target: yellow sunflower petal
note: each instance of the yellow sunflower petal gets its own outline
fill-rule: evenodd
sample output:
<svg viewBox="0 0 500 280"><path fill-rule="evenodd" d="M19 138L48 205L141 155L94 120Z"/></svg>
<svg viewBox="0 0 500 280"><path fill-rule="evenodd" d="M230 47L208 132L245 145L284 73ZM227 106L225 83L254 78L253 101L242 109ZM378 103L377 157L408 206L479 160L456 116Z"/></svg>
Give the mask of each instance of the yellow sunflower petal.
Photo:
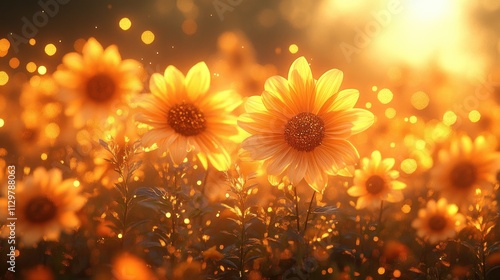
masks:
<svg viewBox="0 0 500 280"><path fill-rule="evenodd" d="M347 116L355 118L355 121L353 122L353 126L351 129L352 134L357 134L364 131L370 127L374 122L374 114L369 111L362 109L355 108L348 111L347 110L344 116L343 114L343 117L347 117Z"/></svg>
<svg viewBox="0 0 500 280"><path fill-rule="evenodd" d="M159 74L155 73L151 76L149 86L152 93L152 94L165 102L167 102L166 91L167 93L167 87L165 79Z"/></svg>
<svg viewBox="0 0 500 280"><path fill-rule="evenodd" d="M22 233L22 242L27 246L31 246L35 244L42 239L43 235L43 232L32 230Z"/></svg>
<svg viewBox="0 0 500 280"><path fill-rule="evenodd" d="M261 160L266 159L274 155L278 152L280 147L282 147L282 139L278 136L273 136L253 135L244 140L241 145L243 149L249 151L252 157L256 160Z"/></svg>
<svg viewBox="0 0 500 280"><path fill-rule="evenodd" d="M126 59L121 62L121 63L119 67L120 72L125 74L126 75L130 75L136 78L137 80L137 75L142 74L143 74L144 70L143 66L138 61L131 59Z"/></svg>
<svg viewBox="0 0 500 280"><path fill-rule="evenodd" d="M261 96L251 96L246 99L244 105L245 111L248 113L261 113L267 109L263 103L262 98Z"/></svg>
<svg viewBox="0 0 500 280"><path fill-rule="evenodd" d="M304 179L305 174L308 168L308 161L304 156L300 156L298 153L294 153L292 157L292 161L288 169L288 177L293 185L295 185L299 184L302 179Z"/></svg>
<svg viewBox="0 0 500 280"><path fill-rule="evenodd" d="M295 100L295 103L301 111L306 112L311 112L313 108L312 109L315 96L315 82L311 70L307 61L304 57L300 57L294 61L289 70L288 76L288 80L290 85L294 90L292 93L292 100Z"/></svg>
<svg viewBox="0 0 500 280"><path fill-rule="evenodd" d="M354 172L355 168L353 165L347 165L347 166L338 170L337 171L335 175L345 177L353 177Z"/></svg>
<svg viewBox="0 0 500 280"><path fill-rule="evenodd" d="M332 175L336 175L339 169L343 167L344 163L337 162L338 159L335 154L331 154L328 150L327 146L321 145L314 149L315 150L310 153L312 153L312 157L315 159L316 163L320 168L322 170L328 174Z"/></svg>
<svg viewBox="0 0 500 280"><path fill-rule="evenodd" d="M208 162L207 157L204 152L199 152L197 155L197 157L200 162L201 163L204 170L207 170L208 166Z"/></svg>
<svg viewBox="0 0 500 280"><path fill-rule="evenodd" d="M58 82L57 83L65 87L72 89L78 88L79 87L81 83L81 79L80 79L71 72L69 71L58 71L53 74L54 79Z"/></svg>
<svg viewBox="0 0 500 280"><path fill-rule="evenodd" d="M44 240L57 241L59 240L61 229L61 225L55 221L54 222L50 224L45 227L44 234L43 236Z"/></svg>
<svg viewBox="0 0 500 280"><path fill-rule="evenodd" d="M178 96L182 97L186 94L185 91L185 87L184 85L185 77L175 66L169 65L164 72L164 77L168 86L169 92L174 95L178 95Z"/></svg>
<svg viewBox="0 0 500 280"><path fill-rule="evenodd" d="M267 160L264 166L269 173L272 174L279 174L283 173L286 168L290 165L291 158L293 153L291 150L292 148L285 146L278 148L279 150L276 151L276 157L272 158L272 160Z"/></svg>
<svg viewBox="0 0 500 280"><path fill-rule="evenodd" d="M357 201L356 205L356 209L362 209L370 206L370 205L369 201L366 196L362 196L358 198Z"/></svg>
<svg viewBox="0 0 500 280"><path fill-rule="evenodd" d="M63 64L71 70L73 71L77 71L79 72L84 70L84 64L83 59L81 55L75 52L74 52L66 54L63 58Z"/></svg>
<svg viewBox="0 0 500 280"><path fill-rule="evenodd" d="M33 183L29 182L28 186L38 186L42 189L46 189L50 182L50 178L47 173L44 167L38 167L33 171L32 175Z"/></svg>
<svg viewBox="0 0 500 280"><path fill-rule="evenodd" d="M101 56L103 52L103 49L101 44L94 38L89 38L89 39L84 46L82 50L83 55L85 60L88 62L92 63L98 60Z"/></svg>
<svg viewBox="0 0 500 280"><path fill-rule="evenodd" d="M395 163L395 159L393 158L385 158L382 162L382 163L384 170L384 171L388 171L393 168Z"/></svg>
<svg viewBox="0 0 500 280"><path fill-rule="evenodd" d="M308 169L306 173L304 178L311 188L317 192L322 193L327 186L328 182L327 176L326 175L316 162L312 161L309 161L308 165Z"/></svg>
<svg viewBox="0 0 500 280"><path fill-rule="evenodd" d="M358 186L353 186L347 190L347 193L351 196L356 197L363 196L367 194L366 188Z"/></svg>
<svg viewBox="0 0 500 280"><path fill-rule="evenodd" d="M343 72L337 69L331 69L323 74L318 80L316 86L316 96L314 104L314 108L312 112L314 114L318 114L323 105L326 101L337 93L339 89L343 79Z"/></svg>
<svg viewBox="0 0 500 280"><path fill-rule="evenodd" d="M109 45L104 51L103 56L103 60L107 66L118 67L121 61L121 57L118 51L118 49L116 45Z"/></svg>
<svg viewBox="0 0 500 280"><path fill-rule="evenodd" d="M264 87L265 91L275 97L280 99L285 105L284 109L286 114L294 115L300 112L297 106L293 102L291 97L291 93L288 81L284 78L280 76L272 76L266 80Z"/></svg>
<svg viewBox="0 0 500 280"><path fill-rule="evenodd" d="M392 181L391 184L392 189L396 190L400 190L406 188L406 184L402 182L398 181Z"/></svg>
<svg viewBox="0 0 500 280"><path fill-rule="evenodd" d="M215 169L219 171L226 171L230 168L231 160L229 155L224 149L222 153L208 153L207 156L210 162Z"/></svg>
<svg viewBox="0 0 500 280"><path fill-rule="evenodd" d="M359 96L359 91L355 89L345 89L332 96L327 100L325 102L318 112L320 115L326 112L337 111L348 110L353 108L358 100Z"/></svg>
<svg viewBox="0 0 500 280"><path fill-rule="evenodd" d="M287 108L286 103L285 103L279 98L273 95L268 92L263 92L262 95L262 102L268 111L271 111L273 115L280 118L289 119L293 117L295 115L290 108Z"/></svg>
<svg viewBox="0 0 500 280"><path fill-rule="evenodd" d="M186 76L185 80L185 84L188 97L190 101L195 101L202 95L207 92L210 85L210 72L207 66L204 62L199 62L189 70Z"/></svg>
<svg viewBox="0 0 500 280"><path fill-rule="evenodd" d="M353 164L359 159L359 155L355 147L349 142L345 140L329 140L323 142L323 148L327 149L329 153L335 154L340 160L341 166L338 166L338 168L342 168L346 165Z"/></svg>
<svg viewBox="0 0 500 280"><path fill-rule="evenodd" d="M51 186L59 187L59 186L62 181L62 172L58 169L53 168L46 173L46 175L49 179L48 181L48 185Z"/></svg>
<svg viewBox="0 0 500 280"><path fill-rule="evenodd" d="M60 215L60 221L61 225L69 231L76 228L80 225L80 222L78 218L75 214L74 212L65 212Z"/></svg>
<svg viewBox="0 0 500 280"><path fill-rule="evenodd" d="M210 112L215 112L219 113L218 110L223 110L227 112L232 112L236 108L242 104L241 97L237 93L232 90L224 90L226 91L221 91L217 93L217 95L210 98L206 98L202 101L200 101L200 108L204 108L206 107L211 108Z"/></svg>
<svg viewBox="0 0 500 280"><path fill-rule="evenodd" d="M159 145L162 141L166 141L165 145L168 145L172 143L177 137L172 129L154 129L145 133L142 138L142 143L145 147L149 147L156 143Z"/></svg>
<svg viewBox="0 0 500 280"><path fill-rule="evenodd" d="M188 147L187 146L187 141L185 141L184 137L177 137L172 143L170 148L169 149L169 153L173 162L177 165L181 164L186 156Z"/></svg>
<svg viewBox="0 0 500 280"><path fill-rule="evenodd" d="M403 195L401 191L393 191L389 193L388 192L386 199L389 202L398 202L403 200Z"/></svg>

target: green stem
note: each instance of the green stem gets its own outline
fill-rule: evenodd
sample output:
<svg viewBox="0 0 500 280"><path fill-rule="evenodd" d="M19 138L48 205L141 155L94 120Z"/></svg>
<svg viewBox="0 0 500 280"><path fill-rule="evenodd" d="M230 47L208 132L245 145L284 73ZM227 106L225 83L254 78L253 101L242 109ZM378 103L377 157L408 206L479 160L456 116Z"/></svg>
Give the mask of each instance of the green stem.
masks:
<svg viewBox="0 0 500 280"><path fill-rule="evenodd" d="M308 221L312 206L313 202L315 199L316 191L314 191L310 201L306 216L304 227L304 237L306 234L307 227L308 225Z"/></svg>
<svg viewBox="0 0 500 280"><path fill-rule="evenodd" d="M210 165L207 166L207 167L203 181L203 183L201 187L201 193L204 197L205 195L205 189L207 182L208 177L210 170Z"/></svg>
<svg viewBox="0 0 500 280"><path fill-rule="evenodd" d="M297 228L297 232L300 233L300 226L299 209L299 204L297 192L297 188L294 186L293 185L294 192L295 204L296 216Z"/></svg>
<svg viewBox="0 0 500 280"><path fill-rule="evenodd" d="M127 229L128 225L127 221L128 217L128 207L129 203L128 194L128 189L125 194L124 203L123 223L121 242L121 246L122 250L124 249L125 236Z"/></svg>
<svg viewBox="0 0 500 280"><path fill-rule="evenodd" d="M377 223L378 230L379 236L382 229L382 221L383 207L384 201L382 200L381 199L380 208L378 220L378 225Z"/></svg>
<svg viewBox="0 0 500 280"><path fill-rule="evenodd" d="M242 213L241 220L241 231L240 252L240 279L244 279L245 272L244 271L244 246L246 237L245 234L245 211L245 201L244 197L240 195L240 208Z"/></svg>
<svg viewBox="0 0 500 280"><path fill-rule="evenodd" d="M176 194L177 188L177 174L178 174L177 170L174 176L174 191L172 195L171 193L171 198L170 198L173 205L172 212L173 212L171 218L172 216L172 229L171 242L174 247L176 243L176 237L177 213L177 203L178 203L177 199L178 199Z"/></svg>
<svg viewBox="0 0 500 280"><path fill-rule="evenodd" d="M484 235L482 232L481 245L481 258L482 256L481 267L482 269L483 279L487 279L486 263L486 248L484 239Z"/></svg>
<svg viewBox="0 0 500 280"><path fill-rule="evenodd" d="M124 164L126 165L121 170L120 175L123 181L122 185L123 189L124 197L121 198L123 198L124 206L124 210L122 219L122 223L123 227L122 228L121 245L121 249L123 250L125 246L125 236L128 226L127 219L128 221L128 207L130 202L129 195L129 191L127 182L128 176L128 164ZM127 174L127 176L124 175Z"/></svg>
<svg viewBox="0 0 500 280"><path fill-rule="evenodd" d="M360 251L364 256L364 237L363 226L361 216L359 216L360 218L359 226L360 242L359 247L360 245Z"/></svg>

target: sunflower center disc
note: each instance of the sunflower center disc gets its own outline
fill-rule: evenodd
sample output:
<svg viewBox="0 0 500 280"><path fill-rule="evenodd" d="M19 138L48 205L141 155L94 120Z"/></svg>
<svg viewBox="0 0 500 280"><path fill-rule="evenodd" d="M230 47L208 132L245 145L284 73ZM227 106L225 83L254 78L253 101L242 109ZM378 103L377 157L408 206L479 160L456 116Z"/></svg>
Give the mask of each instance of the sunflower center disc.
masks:
<svg viewBox="0 0 500 280"><path fill-rule="evenodd" d="M468 162L458 163L452 170L451 173L451 181L452 185L457 187L461 189L467 189L473 185L477 178L477 171L476 167L472 164Z"/></svg>
<svg viewBox="0 0 500 280"><path fill-rule="evenodd" d="M34 198L29 201L27 206L25 210L26 219L33 223L43 223L49 221L55 217L57 210L56 205L50 200L46 197L39 196Z"/></svg>
<svg viewBox="0 0 500 280"><path fill-rule="evenodd" d="M293 117L289 120L285 126L285 131L284 133L286 142L295 149L299 151L304 151L308 152L314 150L317 146L321 145L322 141L324 137L324 123L322 119L315 114L303 112Z"/></svg>
<svg viewBox="0 0 500 280"><path fill-rule="evenodd" d="M95 102L106 102L112 98L116 91L116 86L115 82L112 78L107 75L103 74L97 74L89 79L87 83L86 91L88 98Z"/></svg>
<svg viewBox="0 0 500 280"><path fill-rule="evenodd" d="M173 106L169 109L168 114L168 124L178 133L184 136L191 136L196 135L204 131L207 127L206 120L203 113L195 106L189 103L181 103Z"/></svg>
<svg viewBox="0 0 500 280"><path fill-rule="evenodd" d="M441 215L433 215L429 220L428 224L430 229L434 231L438 232L442 230L446 227L447 223L447 222L446 218Z"/></svg>
<svg viewBox="0 0 500 280"><path fill-rule="evenodd" d="M376 175L371 175L366 181L365 186L368 193L375 195L375 194L379 194L384 188L385 182L380 176Z"/></svg>

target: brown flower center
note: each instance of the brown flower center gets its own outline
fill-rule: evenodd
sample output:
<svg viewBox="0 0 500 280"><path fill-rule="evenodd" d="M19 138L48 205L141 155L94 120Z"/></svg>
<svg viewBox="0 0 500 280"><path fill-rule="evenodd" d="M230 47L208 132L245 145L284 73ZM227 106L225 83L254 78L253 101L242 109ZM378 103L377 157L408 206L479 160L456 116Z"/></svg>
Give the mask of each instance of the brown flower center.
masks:
<svg viewBox="0 0 500 280"><path fill-rule="evenodd" d="M377 175L372 175L366 180L365 185L367 192L373 195L374 195L378 194L384 189L385 183L384 179Z"/></svg>
<svg viewBox="0 0 500 280"><path fill-rule="evenodd" d="M99 103L108 101L115 95L117 87L115 82L109 75L103 74L96 74L87 81L86 89L87 97L93 101Z"/></svg>
<svg viewBox="0 0 500 280"><path fill-rule="evenodd" d="M304 151L308 152L314 150L317 146L321 145L322 141L324 137L324 123L322 119L316 115L311 113L303 112L295 116L290 119L285 126L284 136L287 143L295 149L299 151Z"/></svg>
<svg viewBox="0 0 500 280"><path fill-rule="evenodd" d="M182 102L184 103L177 104L171 107L168 112L168 124L178 133L184 136L191 136L196 135L204 131L207 127L206 120L203 113L195 106L192 104Z"/></svg>
<svg viewBox="0 0 500 280"><path fill-rule="evenodd" d="M477 178L477 169L472 163L468 162L463 162L456 165L452 170L450 174L450 177L452 185L460 189L465 189L469 188L473 185Z"/></svg>
<svg viewBox="0 0 500 280"><path fill-rule="evenodd" d="M57 212L57 208L55 204L51 200L46 197L42 196L38 196L30 200L25 208L25 212L26 218L29 222L34 223L44 223L51 220L55 217Z"/></svg>
<svg viewBox="0 0 500 280"><path fill-rule="evenodd" d="M443 230L447 225L447 219L443 216L439 214L436 214L429 219L428 224L429 228L433 231L438 232Z"/></svg>

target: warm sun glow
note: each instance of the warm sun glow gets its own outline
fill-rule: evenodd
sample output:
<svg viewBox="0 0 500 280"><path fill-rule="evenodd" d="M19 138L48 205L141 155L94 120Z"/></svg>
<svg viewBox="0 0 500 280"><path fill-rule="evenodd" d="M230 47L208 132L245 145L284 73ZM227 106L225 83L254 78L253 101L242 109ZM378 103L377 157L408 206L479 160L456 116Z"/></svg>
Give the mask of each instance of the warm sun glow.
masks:
<svg viewBox="0 0 500 280"><path fill-rule="evenodd" d="M469 3L464 1L442 0L435 1L431 0L409 0L401 4L403 12L391 16L391 22L381 29L373 38L373 56L384 57L390 56L392 61L402 61L418 67L425 67L430 59L436 58L440 66L451 72L465 72L478 69L484 64L484 58L480 55L471 55L471 51L480 47L479 43L481 34L476 33L472 25L468 24L469 19L466 15L466 11L470 10ZM471 42L470 38L476 38Z"/></svg>
<svg viewBox="0 0 500 280"><path fill-rule="evenodd" d="M442 19L446 17L449 12L453 10L459 1L453 0L409 0L404 4L406 9L407 9L412 17L422 22L431 21Z"/></svg>

